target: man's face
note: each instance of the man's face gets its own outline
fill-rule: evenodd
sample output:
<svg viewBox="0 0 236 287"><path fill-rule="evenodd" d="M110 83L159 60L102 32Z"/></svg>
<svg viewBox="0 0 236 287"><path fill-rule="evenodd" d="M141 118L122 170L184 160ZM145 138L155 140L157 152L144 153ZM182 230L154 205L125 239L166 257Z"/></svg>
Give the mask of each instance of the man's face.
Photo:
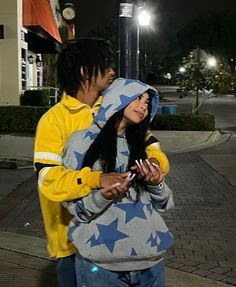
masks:
<svg viewBox="0 0 236 287"><path fill-rule="evenodd" d="M104 74L103 76L99 70L98 75L96 78L92 79L92 85L97 88L97 89L101 91L109 87L113 81L115 76L115 72L113 68L112 69L111 67L106 69Z"/></svg>

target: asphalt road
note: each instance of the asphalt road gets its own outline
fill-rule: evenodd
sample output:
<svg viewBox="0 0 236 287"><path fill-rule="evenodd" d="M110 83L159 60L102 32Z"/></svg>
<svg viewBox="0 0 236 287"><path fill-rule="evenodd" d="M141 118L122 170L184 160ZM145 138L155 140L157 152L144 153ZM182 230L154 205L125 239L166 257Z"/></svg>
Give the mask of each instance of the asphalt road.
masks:
<svg viewBox="0 0 236 287"><path fill-rule="evenodd" d="M236 130L236 96L227 95L225 96L215 97L211 98L204 103L200 108L199 113L210 113L214 115L216 123L216 128L226 130ZM177 93L164 93L164 98L170 101L170 103L161 103L164 104L176 104L176 110L177 114L182 113L191 113L192 109L192 104L195 98L191 95L183 98L179 98ZM201 101L201 96L200 99Z"/></svg>

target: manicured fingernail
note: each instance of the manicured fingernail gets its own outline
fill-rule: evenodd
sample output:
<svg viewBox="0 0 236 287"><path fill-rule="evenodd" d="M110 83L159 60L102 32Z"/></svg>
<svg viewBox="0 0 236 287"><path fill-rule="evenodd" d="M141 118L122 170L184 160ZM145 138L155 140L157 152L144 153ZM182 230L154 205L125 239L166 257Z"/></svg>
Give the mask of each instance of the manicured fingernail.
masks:
<svg viewBox="0 0 236 287"><path fill-rule="evenodd" d="M160 167L158 165L152 162L152 165L156 167Z"/></svg>
<svg viewBox="0 0 236 287"><path fill-rule="evenodd" d="M149 166L150 164L150 163L148 159L144 160L146 161Z"/></svg>
<svg viewBox="0 0 236 287"><path fill-rule="evenodd" d="M131 177L132 173L131 172L129 173L128 174L126 178L129 179Z"/></svg>
<svg viewBox="0 0 236 287"><path fill-rule="evenodd" d="M140 167L140 164L138 160L135 160L135 161L138 167L139 165Z"/></svg>
<svg viewBox="0 0 236 287"><path fill-rule="evenodd" d="M130 179L131 180L133 180L136 175L137 174L133 174Z"/></svg>
<svg viewBox="0 0 236 287"><path fill-rule="evenodd" d="M141 166L142 165L143 165L142 159L139 160Z"/></svg>
<svg viewBox="0 0 236 287"><path fill-rule="evenodd" d="M118 182L114 184L113 183L112 187L116 187L122 185Z"/></svg>

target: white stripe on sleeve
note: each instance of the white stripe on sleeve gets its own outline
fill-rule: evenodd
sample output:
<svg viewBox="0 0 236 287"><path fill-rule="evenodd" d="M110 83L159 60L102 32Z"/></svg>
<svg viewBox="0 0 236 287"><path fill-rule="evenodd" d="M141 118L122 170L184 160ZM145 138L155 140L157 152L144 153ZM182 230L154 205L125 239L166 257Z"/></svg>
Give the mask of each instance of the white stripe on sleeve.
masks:
<svg viewBox="0 0 236 287"><path fill-rule="evenodd" d="M34 159L35 163L38 159L48 160L52 160L60 163L61 165L62 161L62 157L57 154L45 152L37 152L35 153L34 154Z"/></svg>
<svg viewBox="0 0 236 287"><path fill-rule="evenodd" d="M152 146L157 148L160 149L160 142L156 142L151 144L148 146Z"/></svg>
<svg viewBox="0 0 236 287"><path fill-rule="evenodd" d="M48 173L51 168L54 168L52 167L47 167L43 168L41 172L39 174L38 180L38 184L39 188L41 188L45 177L47 173Z"/></svg>

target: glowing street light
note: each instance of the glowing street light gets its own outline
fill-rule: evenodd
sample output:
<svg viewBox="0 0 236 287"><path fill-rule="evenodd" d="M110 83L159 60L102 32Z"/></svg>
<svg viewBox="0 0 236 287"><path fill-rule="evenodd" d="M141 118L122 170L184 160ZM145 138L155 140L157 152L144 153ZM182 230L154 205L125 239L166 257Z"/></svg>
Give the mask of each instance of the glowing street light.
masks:
<svg viewBox="0 0 236 287"><path fill-rule="evenodd" d="M185 73L186 72L186 68L184 67L180 67L179 70L180 73Z"/></svg>
<svg viewBox="0 0 236 287"><path fill-rule="evenodd" d="M217 63L217 61L215 57L209 57L207 61L207 63L208 67L212 68L216 67Z"/></svg>
<svg viewBox="0 0 236 287"><path fill-rule="evenodd" d="M150 16L147 11L142 8L141 9L138 15L138 21L140 26L149 26L151 17Z"/></svg>

